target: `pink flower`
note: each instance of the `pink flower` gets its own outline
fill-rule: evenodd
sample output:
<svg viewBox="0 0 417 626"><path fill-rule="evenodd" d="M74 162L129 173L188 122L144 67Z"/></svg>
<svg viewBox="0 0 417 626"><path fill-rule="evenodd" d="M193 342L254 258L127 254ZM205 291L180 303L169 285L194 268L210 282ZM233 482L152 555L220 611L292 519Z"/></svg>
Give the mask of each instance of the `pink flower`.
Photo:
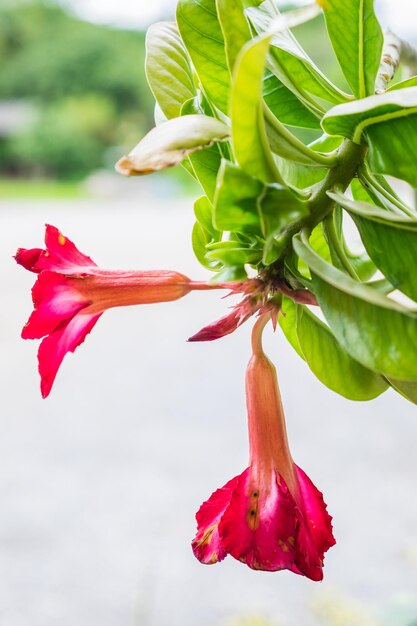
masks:
<svg viewBox="0 0 417 626"><path fill-rule="evenodd" d="M324 554L335 542L332 532L331 518L327 512L323 497L306 474L294 464L288 445L284 415L277 380L275 368L263 352L261 342L262 329L268 319L266 315L259 319L255 325L252 338L253 354L247 368L246 381L246 394L249 430L250 464L248 468L215 492L201 507L197 514L197 533L192 545L195 556L204 564L212 564L222 560L229 554L254 569L273 571L287 569L316 581L322 580Z"/></svg>
<svg viewBox="0 0 417 626"><path fill-rule="evenodd" d="M45 249L18 249L15 258L18 264L39 275L32 290L34 309L22 332L22 337L26 339L42 339L38 354L42 397L48 396L60 365L67 352L73 352L84 340L104 311L109 308L114 307L172 301L181 298L192 290L216 288L205 283L195 282L180 273L172 271L120 271L102 270L87 256L80 252L72 242L68 239L55 227L47 225L45 235Z"/></svg>

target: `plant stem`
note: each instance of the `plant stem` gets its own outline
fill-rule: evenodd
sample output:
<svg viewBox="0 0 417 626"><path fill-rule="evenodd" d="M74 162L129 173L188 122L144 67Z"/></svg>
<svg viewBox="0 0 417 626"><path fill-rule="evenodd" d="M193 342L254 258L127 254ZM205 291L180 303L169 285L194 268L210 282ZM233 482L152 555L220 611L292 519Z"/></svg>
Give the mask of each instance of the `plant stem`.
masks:
<svg viewBox="0 0 417 626"><path fill-rule="evenodd" d="M360 165L363 163L367 149L366 146L357 144L346 138L340 147L337 159L337 164L329 171L324 180L313 187L312 194L309 199L308 203L310 215L304 224L312 228L325 218L331 211L336 203L326 194L330 191L346 191L350 183L355 176Z"/></svg>
<svg viewBox="0 0 417 626"><path fill-rule="evenodd" d="M334 213L332 212L324 220L323 224L328 241L332 256L334 253L343 267L351 277L358 281L360 281L359 277L348 258L336 230L334 218Z"/></svg>
<svg viewBox="0 0 417 626"><path fill-rule="evenodd" d="M311 189L311 194L309 198L306 202L309 210L309 215L288 227L286 234L286 245L283 249L280 259L277 260L274 265L280 266L281 260L286 254L291 246L293 236L305 228L311 232L317 224L324 220L337 204L328 195L328 191L338 191L345 192L350 183L357 173L359 167L363 164L367 149L366 146L357 144L348 139L344 139L337 155L336 165L329 171L323 181L314 185Z"/></svg>
<svg viewBox="0 0 417 626"><path fill-rule="evenodd" d="M413 210L405 205L401 200L391 193L380 184L368 170L365 167L360 169L359 178L365 182L369 186L374 188L376 192L388 200L388 201L402 212L410 217L415 218L417 214Z"/></svg>
<svg viewBox="0 0 417 626"><path fill-rule="evenodd" d="M307 146L287 129L275 116L269 108L264 104L264 111L265 119L282 138L285 141L296 151L307 158L309 161L314 162L319 166L332 167L336 162L336 158L333 153L327 154L316 152Z"/></svg>

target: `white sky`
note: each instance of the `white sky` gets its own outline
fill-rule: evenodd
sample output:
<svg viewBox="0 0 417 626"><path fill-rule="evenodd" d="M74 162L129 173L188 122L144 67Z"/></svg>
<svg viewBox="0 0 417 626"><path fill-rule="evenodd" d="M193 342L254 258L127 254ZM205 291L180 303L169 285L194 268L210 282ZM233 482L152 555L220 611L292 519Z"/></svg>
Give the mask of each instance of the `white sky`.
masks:
<svg viewBox="0 0 417 626"><path fill-rule="evenodd" d="M161 19L172 18L175 10L176 0L61 0L62 4L69 6L76 10L78 14L88 19L133 27L138 26L145 26L154 21ZM417 37L417 0L376 0L375 4L378 15L384 26L388 25L400 36ZM305 4L309 1L295 0L299 4Z"/></svg>

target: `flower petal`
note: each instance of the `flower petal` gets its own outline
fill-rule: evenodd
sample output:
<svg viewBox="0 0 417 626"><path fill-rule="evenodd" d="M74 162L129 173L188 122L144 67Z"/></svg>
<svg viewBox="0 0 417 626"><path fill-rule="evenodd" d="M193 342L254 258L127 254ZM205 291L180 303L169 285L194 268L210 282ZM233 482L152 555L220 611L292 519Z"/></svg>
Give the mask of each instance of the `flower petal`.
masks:
<svg viewBox="0 0 417 626"><path fill-rule="evenodd" d="M78 250L72 241L67 238L55 227L51 225L46 225L45 236L45 240L46 250L42 252L37 262L32 271L50 270L59 271L68 274L77 274L84 273L87 267L97 267L92 259Z"/></svg>
<svg viewBox="0 0 417 626"><path fill-rule="evenodd" d="M219 525L219 532L222 545L227 552L253 569L271 571L290 569L294 560L294 554L296 523L295 503L284 482L277 477L274 471L271 475L269 484L261 487L251 478L251 472L249 468L241 475L233 493L230 505L225 512Z"/></svg>
<svg viewBox="0 0 417 626"><path fill-rule="evenodd" d="M196 515L197 525L197 533L192 543L192 547L194 554L198 560L205 564L213 564L224 559L227 553L222 546L219 534L218 527L220 521L231 499L233 491L239 481L239 476L232 479L225 485L213 493L207 501L202 504Z"/></svg>
<svg viewBox="0 0 417 626"><path fill-rule="evenodd" d="M295 565L304 575L315 581L323 580L323 562L325 552L336 543L332 531L332 518L328 513L322 494L315 486L303 470L295 466L300 489L301 503L298 511L299 523L297 534Z"/></svg>
<svg viewBox="0 0 417 626"><path fill-rule="evenodd" d="M39 371L41 378L41 389L42 397L46 398L49 394L59 368L66 353L70 351L74 352L77 347L84 341L87 335L92 329L101 315L88 315L81 312L68 321L63 322L53 333L43 339L40 345L38 353Z"/></svg>
<svg viewBox="0 0 417 626"><path fill-rule="evenodd" d="M55 330L60 323L70 318L81 309L90 304L77 290L74 285L77 279L71 279L51 271L43 271L38 277L32 290L32 297L35 309L29 319L22 332L22 338L27 339L32 339L41 338Z"/></svg>
<svg viewBox="0 0 417 626"><path fill-rule="evenodd" d="M37 248L32 249L18 248L18 249L14 258L18 264L22 266L26 269L30 271L38 273L40 270L34 268L38 262L41 255L43 254L44 250Z"/></svg>

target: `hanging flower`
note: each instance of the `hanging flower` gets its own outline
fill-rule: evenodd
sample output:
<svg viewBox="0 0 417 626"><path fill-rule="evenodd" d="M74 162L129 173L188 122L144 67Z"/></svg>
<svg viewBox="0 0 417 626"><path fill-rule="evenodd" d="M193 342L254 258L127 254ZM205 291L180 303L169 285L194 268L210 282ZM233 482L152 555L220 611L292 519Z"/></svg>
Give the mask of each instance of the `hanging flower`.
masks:
<svg viewBox="0 0 417 626"><path fill-rule="evenodd" d="M323 497L306 474L294 464L288 445L284 414L278 387L275 368L263 352L261 341L262 330L270 316L264 314L255 325L252 337L253 354L247 369L246 380L246 395L249 429L250 465L244 472L213 493L197 512L197 533L192 545L195 556L203 563L210 564L220 561L229 554L254 569L273 571L287 569L316 581L322 580L324 554L335 542L332 532L331 518L327 512Z"/></svg>
<svg viewBox="0 0 417 626"><path fill-rule="evenodd" d="M106 308L171 301L181 298L193 290L203 290L221 287L193 281L178 272L162 270L142 271L114 271L100 269L90 258L79 251L74 244L55 227L47 225L45 235L45 249L18 249L15 258L18 264L39 275L32 290L34 309L22 332L22 337L26 339L42 339L38 354L42 397L48 396L60 365L66 353L73 352L83 341Z"/></svg>

